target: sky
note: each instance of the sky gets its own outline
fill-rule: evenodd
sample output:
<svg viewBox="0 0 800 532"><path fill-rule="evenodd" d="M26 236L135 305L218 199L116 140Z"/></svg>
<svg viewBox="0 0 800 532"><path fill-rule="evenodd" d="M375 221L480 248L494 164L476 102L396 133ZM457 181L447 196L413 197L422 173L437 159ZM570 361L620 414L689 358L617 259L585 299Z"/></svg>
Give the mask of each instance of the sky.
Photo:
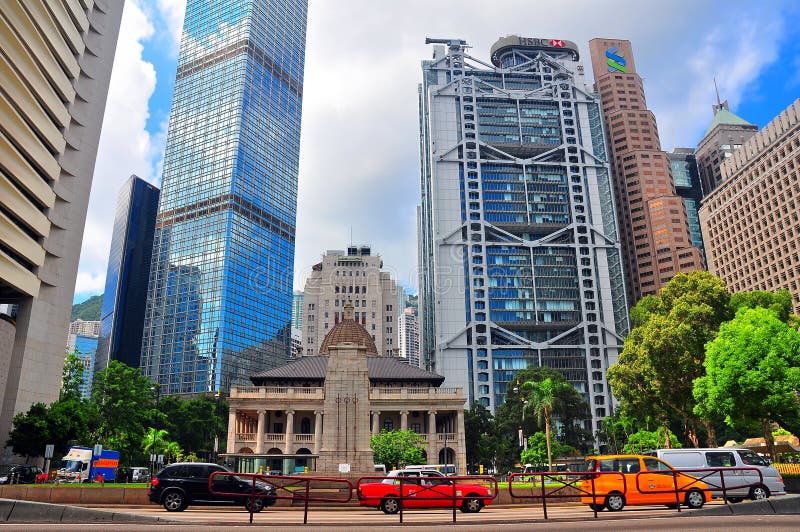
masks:
<svg viewBox="0 0 800 532"><path fill-rule="evenodd" d="M489 48L498 38L508 35L568 39L578 44L589 80L592 76L587 42L594 37L630 39L638 72L644 79L648 106L656 115L663 149L695 147L712 119L711 105L716 102L714 79L733 112L762 128L800 95L800 3L778 0L748 1L672 0L665 2L578 0L423 0L386 1L366 0L309 0L300 158L294 285L301 290L312 267L327 249L344 249L350 242L369 245L383 257L384 267L413 294L417 286L416 208L420 197L419 135L417 89L421 76L420 61L431 58L432 45L425 45L425 37L465 39L472 47L469 54L487 62ZM75 293L75 302L103 292L117 195L121 185L132 173L160 186L161 167L186 0L126 0L99 147Z"/></svg>

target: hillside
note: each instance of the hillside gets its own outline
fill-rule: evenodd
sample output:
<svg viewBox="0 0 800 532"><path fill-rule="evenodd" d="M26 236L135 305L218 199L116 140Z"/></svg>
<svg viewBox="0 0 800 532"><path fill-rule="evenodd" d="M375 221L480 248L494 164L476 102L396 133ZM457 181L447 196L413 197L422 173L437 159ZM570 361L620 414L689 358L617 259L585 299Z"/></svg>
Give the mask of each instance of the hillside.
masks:
<svg viewBox="0 0 800 532"><path fill-rule="evenodd" d="M73 305L70 321L73 321L79 319L86 321L99 321L100 318L103 295L93 296L81 303Z"/></svg>

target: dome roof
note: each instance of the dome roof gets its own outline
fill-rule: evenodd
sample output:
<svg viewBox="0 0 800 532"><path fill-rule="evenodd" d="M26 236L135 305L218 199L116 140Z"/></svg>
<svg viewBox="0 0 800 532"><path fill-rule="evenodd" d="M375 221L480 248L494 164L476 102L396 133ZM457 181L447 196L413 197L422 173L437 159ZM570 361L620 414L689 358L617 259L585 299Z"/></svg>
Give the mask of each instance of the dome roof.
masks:
<svg viewBox="0 0 800 532"><path fill-rule="evenodd" d="M378 355L377 349L371 336L363 326L355 321L354 316L354 308L351 302L346 302L344 310L344 318L329 331L324 339L319 352L320 355L330 355L329 347L345 343L352 343L366 349L366 355Z"/></svg>

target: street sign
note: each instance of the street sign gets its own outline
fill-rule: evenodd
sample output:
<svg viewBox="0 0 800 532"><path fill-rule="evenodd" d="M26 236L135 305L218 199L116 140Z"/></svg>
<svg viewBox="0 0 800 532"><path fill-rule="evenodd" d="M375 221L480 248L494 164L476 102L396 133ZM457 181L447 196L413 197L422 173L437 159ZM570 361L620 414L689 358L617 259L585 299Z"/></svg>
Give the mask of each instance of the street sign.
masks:
<svg viewBox="0 0 800 532"><path fill-rule="evenodd" d="M47 459L51 459L53 456L54 450L54 446L53 444L49 444L45 446L44 458Z"/></svg>
<svg viewBox="0 0 800 532"><path fill-rule="evenodd" d="M164 463L164 456L163 454L159 454L157 459L157 463L162 464Z"/></svg>
<svg viewBox="0 0 800 532"><path fill-rule="evenodd" d="M153 463L156 461L156 455L154 454L150 454L150 462Z"/></svg>
<svg viewBox="0 0 800 532"><path fill-rule="evenodd" d="M94 447L93 451L93 455L97 457L98 457L102 454L103 448L104 447L100 444L96 444Z"/></svg>
<svg viewBox="0 0 800 532"><path fill-rule="evenodd" d="M350 464L348 463L340 463L338 467L339 473L349 473L350 471Z"/></svg>

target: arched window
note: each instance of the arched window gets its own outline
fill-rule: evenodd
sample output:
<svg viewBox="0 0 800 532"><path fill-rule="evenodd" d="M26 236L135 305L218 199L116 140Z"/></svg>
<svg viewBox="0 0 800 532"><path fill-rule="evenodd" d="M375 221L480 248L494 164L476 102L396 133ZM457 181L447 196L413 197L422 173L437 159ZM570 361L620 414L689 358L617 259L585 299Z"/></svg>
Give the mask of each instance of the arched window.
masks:
<svg viewBox="0 0 800 532"><path fill-rule="evenodd" d="M384 420L384 422L383 426L386 431L392 431L393 429L393 420L390 418L388 418Z"/></svg>

